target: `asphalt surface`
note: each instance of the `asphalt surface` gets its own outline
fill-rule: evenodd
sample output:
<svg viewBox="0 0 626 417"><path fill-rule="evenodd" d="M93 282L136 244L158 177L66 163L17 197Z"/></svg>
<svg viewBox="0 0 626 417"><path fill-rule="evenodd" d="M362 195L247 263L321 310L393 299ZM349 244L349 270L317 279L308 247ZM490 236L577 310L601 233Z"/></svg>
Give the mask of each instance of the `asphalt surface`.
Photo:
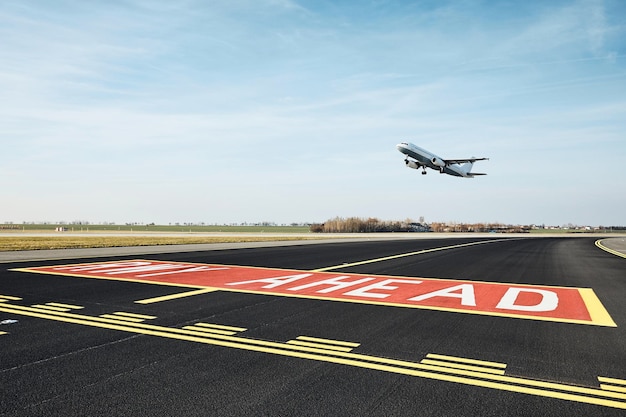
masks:
<svg viewBox="0 0 626 417"><path fill-rule="evenodd" d="M76 259L8 262L0 264L0 416L172 416L317 416L321 415L520 416L619 416L626 412L626 259L595 246L596 238L491 238L434 239L345 242L147 254ZM198 289L104 279L34 273L16 268L136 259L289 269L307 271L329 268L336 275L358 274L583 288L591 288L616 326L596 325L479 314L441 309L427 309L220 290L144 304L136 302ZM199 323L219 324L237 333L222 339L200 336L200 328L183 334L182 328ZM288 350L285 343L301 340L326 344L308 351ZM125 324L121 318L93 319L121 312L143 316L141 324ZM332 344L348 353L328 354ZM614 241L611 249L619 254L620 242Z"/></svg>

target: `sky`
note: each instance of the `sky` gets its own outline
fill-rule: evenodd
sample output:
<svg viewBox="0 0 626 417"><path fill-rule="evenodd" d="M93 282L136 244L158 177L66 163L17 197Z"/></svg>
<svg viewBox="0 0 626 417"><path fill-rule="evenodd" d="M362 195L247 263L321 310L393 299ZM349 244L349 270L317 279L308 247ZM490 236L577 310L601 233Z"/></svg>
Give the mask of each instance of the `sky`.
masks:
<svg viewBox="0 0 626 417"><path fill-rule="evenodd" d="M248 222L323 222L336 216L438 222L566 225L626 225L626 5L622 0L538 1L382 1L270 0L158 1L154 0L66 1L3 0L0 11L0 222L62 221L225 224ZM475 171L489 174L472 180L408 169L395 145L409 141L444 158L489 157L473 166Z"/></svg>

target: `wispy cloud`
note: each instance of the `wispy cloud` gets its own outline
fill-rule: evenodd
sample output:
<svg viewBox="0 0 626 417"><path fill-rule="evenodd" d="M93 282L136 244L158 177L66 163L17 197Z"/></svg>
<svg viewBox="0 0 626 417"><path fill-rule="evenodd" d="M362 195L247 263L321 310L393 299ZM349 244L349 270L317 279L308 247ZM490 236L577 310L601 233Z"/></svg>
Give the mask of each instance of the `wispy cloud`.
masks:
<svg viewBox="0 0 626 417"><path fill-rule="evenodd" d="M529 209L533 195L545 198L546 220L558 219L573 192L566 185L611 182L625 153L620 134L626 127L623 115L626 101L624 27L617 17L625 11L620 2L578 1L550 4L483 7L480 3L443 2L429 5L400 2L349 3L280 1L166 2L136 1L95 5L69 1L49 6L36 1L6 2L0 5L0 78L0 142L7 154L0 186L14 196L0 220L60 219L65 216L125 221L125 216L152 221L198 220L211 222L324 220L329 215L360 215L397 218L426 216L428 220L492 220L531 223L538 214ZM491 156L481 169L491 174L473 182L433 175L423 178L405 169L393 145L402 140L411 140L445 156ZM452 194L474 208L459 216L452 205L436 205L431 201L447 201ZM526 198L506 204L497 197L513 183ZM51 214L26 195L44 196L60 208ZM617 222L620 214L609 212L596 222ZM110 202L90 203L100 192L112 197ZM595 219L594 214L580 210L575 219ZM115 200L128 202L121 208L114 205ZM569 190L558 198L561 186Z"/></svg>

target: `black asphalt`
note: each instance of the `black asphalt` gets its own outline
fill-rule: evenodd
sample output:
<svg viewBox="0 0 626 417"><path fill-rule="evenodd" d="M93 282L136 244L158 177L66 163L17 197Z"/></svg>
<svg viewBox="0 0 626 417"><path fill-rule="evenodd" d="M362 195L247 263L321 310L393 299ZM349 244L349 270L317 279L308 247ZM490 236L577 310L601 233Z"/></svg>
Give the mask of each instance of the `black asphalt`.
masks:
<svg viewBox="0 0 626 417"><path fill-rule="evenodd" d="M246 338L283 342L304 336L360 343L357 352L377 357L418 362L431 353L507 364L506 375L576 387L599 389L598 375L626 381L626 260L595 247L595 238L520 238L503 240L338 269L342 272L592 288L618 327L608 327L319 300L220 291L147 305L138 305L134 301L186 290L156 285L29 273L11 270L24 267L123 259L145 259L310 270L480 240L467 238L375 241L161 254L125 257L24 262L0 264L0 296L15 296L22 300L4 302L24 306L54 302L83 306L79 313L92 316L121 311L157 316L151 323L178 329L200 321L246 328ZM0 312L0 384L0 416L318 416L322 415L423 416L624 416L624 409L570 400L414 376L304 358L219 346Z"/></svg>

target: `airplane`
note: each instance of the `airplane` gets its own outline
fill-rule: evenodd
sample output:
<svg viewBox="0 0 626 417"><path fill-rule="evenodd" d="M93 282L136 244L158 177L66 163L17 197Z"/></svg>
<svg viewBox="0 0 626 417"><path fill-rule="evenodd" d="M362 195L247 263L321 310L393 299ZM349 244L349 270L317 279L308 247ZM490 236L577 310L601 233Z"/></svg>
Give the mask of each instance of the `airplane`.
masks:
<svg viewBox="0 0 626 417"><path fill-rule="evenodd" d="M406 155L405 162L407 167L415 169L422 169L423 176L427 173L426 168L437 170L441 173L459 177L472 178L478 175L487 175L484 173L475 173L470 171L475 161L487 160L490 158L480 158L444 159L430 152L411 143L404 142L397 145L397 149L402 153Z"/></svg>

